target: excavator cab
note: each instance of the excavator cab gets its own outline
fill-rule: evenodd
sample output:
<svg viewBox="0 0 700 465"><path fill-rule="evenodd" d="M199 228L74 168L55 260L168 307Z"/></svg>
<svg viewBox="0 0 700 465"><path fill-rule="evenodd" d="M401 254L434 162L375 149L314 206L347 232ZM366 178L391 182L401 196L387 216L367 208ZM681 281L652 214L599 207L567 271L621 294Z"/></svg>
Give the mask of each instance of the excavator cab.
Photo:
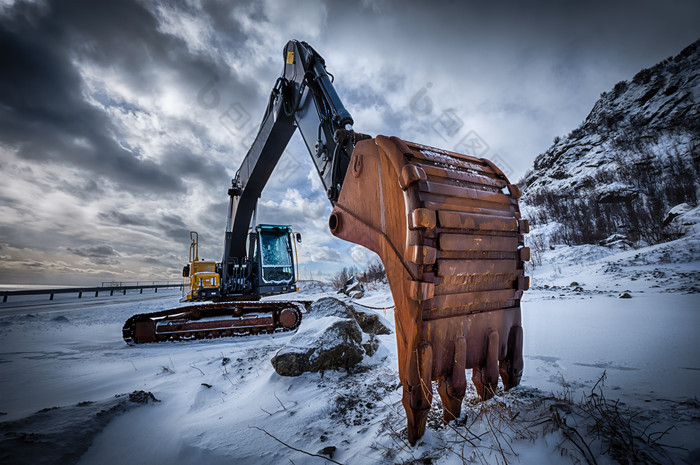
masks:
<svg viewBox="0 0 700 465"><path fill-rule="evenodd" d="M260 296L293 292L297 292L296 242L301 242L301 234L293 232L291 226L260 224L250 230L247 239L248 257L235 269L234 281L236 288L235 294L223 290L219 264L212 260L200 259L198 255L198 233L190 231L191 242L189 256L189 262L183 269L184 284L182 301L203 300L227 300L232 296L237 300L257 300Z"/></svg>
<svg viewBox="0 0 700 465"><path fill-rule="evenodd" d="M250 233L250 245L255 245L251 255L253 259L254 274L252 278L254 293L258 295L265 295L292 292L297 291L295 259L296 251L294 240L295 236L290 226L261 224L256 226L254 232Z"/></svg>

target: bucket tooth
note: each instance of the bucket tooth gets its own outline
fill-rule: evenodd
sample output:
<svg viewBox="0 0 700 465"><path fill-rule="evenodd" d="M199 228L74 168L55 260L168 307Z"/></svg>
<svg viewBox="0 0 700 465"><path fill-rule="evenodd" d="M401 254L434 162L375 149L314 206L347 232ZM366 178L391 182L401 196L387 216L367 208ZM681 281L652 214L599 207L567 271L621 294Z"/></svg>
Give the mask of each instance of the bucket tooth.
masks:
<svg viewBox="0 0 700 465"><path fill-rule="evenodd" d="M499 350L499 336L497 331L492 331L488 334L486 348L486 355L484 363L473 368L472 379L478 394L481 400L488 400L494 396L498 384L499 368L498 354Z"/></svg>
<svg viewBox="0 0 700 465"><path fill-rule="evenodd" d="M522 337L520 298L527 285L523 264L529 257L529 249L523 246L523 234L529 230L526 220L521 219L518 204L519 190L491 161L404 141L394 137L377 136L357 143L337 202L329 220L330 229L335 236L366 247L378 254L383 262L396 308L395 315L399 376L404 389L402 402L406 411L409 441L413 444L423 435L432 396L431 381L437 381L444 408L443 417L446 422L459 416L466 389L466 369L472 369L472 378L482 399L496 391L499 373L507 389L518 385L522 371Z"/></svg>
<svg viewBox="0 0 700 465"><path fill-rule="evenodd" d="M407 381L404 385L402 401L407 415L407 431L408 439L411 445L415 445L416 441L424 434L427 417L429 413L432 401L432 365L433 359L432 346L428 343L421 343L415 352L411 369L408 375Z"/></svg>
<svg viewBox="0 0 700 465"><path fill-rule="evenodd" d="M450 375L438 380L438 391L440 395L443 407L443 419L445 423L459 418L461 411L461 407L462 401L466 392L467 381L464 367L466 366L466 339L460 336L454 344L454 355L452 371Z"/></svg>
<svg viewBox="0 0 700 465"><path fill-rule="evenodd" d="M521 326L512 326L508 340L507 353L506 358L500 361L499 369L501 377L505 390L509 390L519 384L522 376L523 366L524 365L522 353L523 341L523 331Z"/></svg>

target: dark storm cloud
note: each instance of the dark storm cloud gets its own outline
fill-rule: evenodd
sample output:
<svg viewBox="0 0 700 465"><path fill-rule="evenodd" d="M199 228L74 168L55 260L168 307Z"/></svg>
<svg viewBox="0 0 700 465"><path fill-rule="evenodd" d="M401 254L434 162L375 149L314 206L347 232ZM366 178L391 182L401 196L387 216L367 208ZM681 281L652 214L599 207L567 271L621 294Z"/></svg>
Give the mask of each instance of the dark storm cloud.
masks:
<svg viewBox="0 0 700 465"><path fill-rule="evenodd" d="M77 255L85 257L101 257L118 256L119 254L114 248L108 245L101 245L99 246L95 246L85 247L77 249L68 248L68 250Z"/></svg>
<svg viewBox="0 0 700 465"><path fill-rule="evenodd" d="M345 29L356 29L358 38L362 36L361 31L372 29L379 23L383 23L387 36L394 39L377 44L378 47L394 47L400 55L408 44L424 43L426 49L411 48L417 62L422 59L416 52L430 50L427 58L441 58L443 51L455 47L463 48L465 69L479 70L478 63L469 63L468 51L475 49L494 50L501 46L524 48L536 44L566 49L575 56L577 52L606 53L600 46L606 44L614 50L625 49L635 57L648 56L658 51L666 53L668 44L678 48L678 42L688 44L697 38L700 6L696 1L661 2L654 0L589 0L585 2L566 2L555 0L480 2L475 1L439 0L428 2L421 0L407 0L364 2L364 8L359 8L350 2L330 0L328 4L330 22L338 21L339 38L345 38ZM537 50L533 49L533 54L522 56L523 63L535 59ZM455 42L444 42L451 37Z"/></svg>
<svg viewBox="0 0 700 465"><path fill-rule="evenodd" d="M661 2L653 0L643 0L567 2L556 0L480 2L474 1L424 1L418 0L363 2L364 9L346 1L328 1L328 41L318 46L321 53L342 43L352 44L351 55L361 59L364 53L380 52L392 66L391 73L402 74L429 71L437 77L445 74L454 81L454 93L460 93L460 87L474 78L488 79L490 72L516 72L527 80L529 76L528 69L548 69L554 67L574 86L583 79L582 69L602 70L606 67L628 66L631 73L679 51L699 37L700 1ZM504 81L518 86L512 79Z"/></svg>
<svg viewBox="0 0 700 465"><path fill-rule="evenodd" d="M125 226L147 226L152 224L152 221L141 215L133 214L129 214L113 210L113 211L99 213L98 217L107 223Z"/></svg>
<svg viewBox="0 0 700 465"><path fill-rule="evenodd" d="M0 240L16 248L21 248L33 245L37 243L40 243L43 238L44 234L38 235L30 231L18 231L19 228L12 226L1 225L0 228ZM49 242L52 237L49 236L45 242ZM15 209L15 205L11 205L13 209Z"/></svg>
<svg viewBox="0 0 700 465"><path fill-rule="evenodd" d="M181 269L183 258L175 255L169 255L155 257L153 256L146 256L141 258L140 261L146 264L169 268L179 271Z"/></svg>
<svg viewBox="0 0 700 465"><path fill-rule="evenodd" d="M120 262L115 258L120 255L111 245L97 245L95 246L87 246L79 248L67 248L67 250L75 255L89 259L93 263L99 265L112 265Z"/></svg>
<svg viewBox="0 0 700 465"><path fill-rule="evenodd" d="M196 154L181 146L172 146L167 149L164 161L169 170L178 173L182 173L183 177L194 178L199 181L203 181L212 186L219 186L222 192L230 181L230 179L225 166L206 154Z"/></svg>
<svg viewBox="0 0 700 465"><path fill-rule="evenodd" d="M182 217L175 215L163 215L157 224L160 229L161 229L165 236L170 238L177 242L189 239L189 232L191 228L183 219Z"/></svg>
<svg viewBox="0 0 700 465"><path fill-rule="evenodd" d="M146 214L138 214L126 213L115 210L99 213L98 218L105 224L125 226L135 226L147 228L152 234L172 239L177 242L182 242L188 240L190 228L183 218L174 214L162 214L150 212Z"/></svg>
<svg viewBox="0 0 700 465"><path fill-rule="evenodd" d="M40 11L38 5L18 5L11 18L3 18L0 33L0 65L3 71L0 75L0 141L16 149L22 158L38 161L50 161L69 164L114 178L118 182L142 187L170 189L179 187L179 179L165 175L154 163L139 160L119 145L110 134L111 125L106 116L85 101L81 90L82 80L76 67L71 63L66 34L50 15Z"/></svg>
<svg viewBox="0 0 700 465"><path fill-rule="evenodd" d="M228 200L223 200L211 204L197 214L199 223L210 227L217 231L224 231L226 221L228 213L228 207L229 205ZM217 189L218 198L223 199L227 196L224 188L219 192ZM226 188L229 186L221 186Z"/></svg>
<svg viewBox="0 0 700 465"><path fill-rule="evenodd" d="M170 75L193 96L206 80L215 75L231 79L231 71L210 57L190 54L183 40L158 31L158 22L151 12L138 3L129 1L59 1L46 4L17 2L0 19L0 144L17 150L20 157L29 160L71 165L107 178L121 185L158 192L183 191L184 186L180 179L181 169L186 157L177 152L166 157L175 165L161 164L145 159L119 142L118 130L107 114L87 101L78 61L119 70L119 77L143 92L156 85L158 75ZM195 167L194 175L209 175L220 170L209 163L200 166L195 163L188 164ZM103 96L107 105L126 105ZM256 95L243 89L241 95ZM234 88L243 86L233 80Z"/></svg>
<svg viewBox="0 0 700 465"><path fill-rule="evenodd" d="M69 193L77 198L100 196L105 192L104 186L95 179L77 179L69 182L67 181L61 181L56 184L54 188L59 191Z"/></svg>
<svg viewBox="0 0 700 465"><path fill-rule="evenodd" d="M233 6L231 0L214 0L202 2L201 8L213 25L215 30L221 34L218 38L223 46L238 47L248 39L249 35L245 33L241 30L239 22L236 21L231 12ZM265 18L262 2L257 2L248 2L251 8L249 10L249 17L251 21L259 21ZM188 7L180 5L180 9ZM245 2L235 2L239 5ZM200 12L195 11L194 14L200 14Z"/></svg>

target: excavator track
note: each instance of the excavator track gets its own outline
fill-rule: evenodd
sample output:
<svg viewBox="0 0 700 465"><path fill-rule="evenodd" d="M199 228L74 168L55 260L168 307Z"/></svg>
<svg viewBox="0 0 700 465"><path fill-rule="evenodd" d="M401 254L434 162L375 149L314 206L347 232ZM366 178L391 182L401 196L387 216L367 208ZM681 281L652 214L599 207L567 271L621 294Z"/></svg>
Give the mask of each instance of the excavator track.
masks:
<svg viewBox="0 0 700 465"><path fill-rule="evenodd" d="M150 313L134 315L127 320L123 327L123 337L127 344L187 340L206 339L264 334L296 330L301 322L302 310L307 302L299 301L281 301L249 302L232 302L187 306Z"/></svg>

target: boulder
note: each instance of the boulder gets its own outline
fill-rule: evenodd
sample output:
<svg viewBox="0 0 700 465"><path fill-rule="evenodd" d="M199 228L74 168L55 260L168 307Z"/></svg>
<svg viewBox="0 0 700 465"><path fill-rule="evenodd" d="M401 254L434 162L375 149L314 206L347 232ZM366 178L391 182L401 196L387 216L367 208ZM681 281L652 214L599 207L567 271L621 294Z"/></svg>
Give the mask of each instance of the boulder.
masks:
<svg viewBox="0 0 700 465"><path fill-rule="evenodd" d="M365 292L364 288L360 282L359 282L355 276L352 276L346 283L343 290L343 293L354 299L359 299L363 297Z"/></svg>
<svg viewBox="0 0 700 465"><path fill-rule="evenodd" d="M682 203L672 208L668 213L662 224L662 233L668 239L676 239L683 236L695 234L700 232L700 206L693 207L686 203Z"/></svg>
<svg viewBox="0 0 700 465"><path fill-rule="evenodd" d="M284 347L280 349L271 361L276 372L283 376L298 376L305 372L315 372L332 369L349 369L360 363L365 353L362 345L363 341L362 331L355 318L352 310L344 303L338 299L327 297L313 303L309 312L304 318L297 332Z"/></svg>
<svg viewBox="0 0 700 465"><path fill-rule="evenodd" d="M633 248L632 242L628 240L626 236L621 234L615 233L603 240L599 241L599 245L611 248L618 248L624 250L628 249Z"/></svg>
<svg viewBox="0 0 700 465"><path fill-rule="evenodd" d="M685 203L681 203L681 204L674 206L667 214L662 223L662 227L665 227L669 225L678 217L686 214L690 212L693 208L689 204Z"/></svg>

